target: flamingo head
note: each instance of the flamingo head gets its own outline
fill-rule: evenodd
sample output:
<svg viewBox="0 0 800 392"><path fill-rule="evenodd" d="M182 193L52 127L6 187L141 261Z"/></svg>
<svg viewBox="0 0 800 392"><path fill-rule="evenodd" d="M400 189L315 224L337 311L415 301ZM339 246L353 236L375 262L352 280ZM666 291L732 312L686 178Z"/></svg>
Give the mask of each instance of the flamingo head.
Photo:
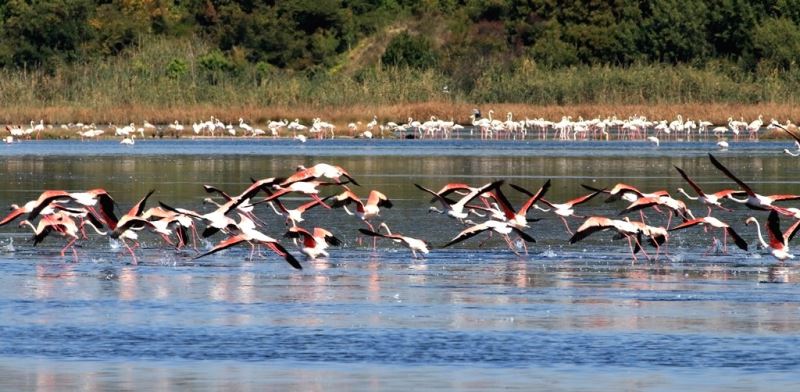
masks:
<svg viewBox="0 0 800 392"><path fill-rule="evenodd" d="M757 225L758 223L755 217L750 217L746 219L745 224L747 225L751 225L749 224L753 223Z"/></svg>

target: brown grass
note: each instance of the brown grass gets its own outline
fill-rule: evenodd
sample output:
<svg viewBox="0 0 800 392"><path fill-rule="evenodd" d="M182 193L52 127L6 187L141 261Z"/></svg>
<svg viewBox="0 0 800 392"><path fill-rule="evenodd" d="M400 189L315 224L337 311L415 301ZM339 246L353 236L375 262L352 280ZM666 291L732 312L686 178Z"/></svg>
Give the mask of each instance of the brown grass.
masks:
<svg viewBox="0 0 800 392"><path fill-rule="evenodd" d="M643 115L650 119L674 119L679 113L685 119L707 120L717 124L726 124L729 117L751 121L761 114L766 124L772 117L783 122L800 118L800 107L794 105L770 103L754 105L734 104L713 104L599 105L594 104L563 106L544 106L520 104L476 104L448 102L426 102L394 105L364 105L325 107L303 106L234 106L224 107L208 105L198 105L175 107L155 107L136 105L92 109L66 106L28 107L0 107L0 122L7 124L27 124L32 120L43 119L46 123L59 124L74 122L105 124L109 123L124 124L132 122L140 124L145 120L159 124L166 124L177 120L185 124L208 119L212 115L227 123L237 123L240 116L252 124L263 124L270 120L299 118L305 124L317 117L342 127L351 122L369 122L375 114L381 122L394 121L400 123L406 122L409 117L422 120L435 116L442 119L452 119L459 123L469 124L469 116L474 108L480 108L484 116L488 116L489 110L494 110L494 118L505 119L507 112L513 112L515 119L540 118L558 120L563 116L571 116L573 120L613 116L624 118L635 115Z"/></svg>

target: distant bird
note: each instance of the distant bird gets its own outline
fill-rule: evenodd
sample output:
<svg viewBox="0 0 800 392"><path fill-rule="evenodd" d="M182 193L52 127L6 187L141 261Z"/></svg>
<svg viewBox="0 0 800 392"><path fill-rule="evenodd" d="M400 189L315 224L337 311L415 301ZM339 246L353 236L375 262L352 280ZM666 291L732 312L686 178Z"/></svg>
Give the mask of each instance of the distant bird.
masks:
<svg viewBox="0 0 800 392"><path fill-rule="evenodd" d="M728 142L723 140L720 141L716 143L718 144L716 144L719 150L724 151L728 150L729 146Z"/></svg>
<svg viewBox="0 0 800 392"><path fill-rule="evenodd" d="M135 143L134 138L135 140L135 135L131 135L128 137L126 137L121 140L120 144L129 145L134 145Z"/></svg>
<svg viewBox="0 0 800 392"><path fill-rule="evenodd" d="M654 136L651 136L647 137L647 140L652 143L657 147L661 146L660 145L660 142L658 138Z"/></svg>

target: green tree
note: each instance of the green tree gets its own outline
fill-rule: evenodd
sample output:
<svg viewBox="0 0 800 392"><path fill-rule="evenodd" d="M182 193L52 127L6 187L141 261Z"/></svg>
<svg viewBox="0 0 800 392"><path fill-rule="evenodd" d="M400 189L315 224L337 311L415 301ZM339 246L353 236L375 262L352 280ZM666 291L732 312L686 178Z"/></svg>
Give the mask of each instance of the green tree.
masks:
<svg viewBox="0 0 800 392"><path fill-rule="evenodd" d="M436 65L436 55L431 44L430 40L422 36L413 36L405 32L397 35L388 45L381 59L383 64L389 66L408 66L416 68L428 68Z"/></svg>
<svg viewBox="0 0 800 392"><path fill-rule="evenodd" d="M697 38L706 36L707 11L704 0L650 0L642 3L641 7L644 19L642 23L642 33L640 37L639 50L651 60L672 63L702 60L709 54L710 46L707 41Z"/></svg>
<svg viewBox="0 0 800 392"><path fill-rule="evenodd" d="M800 30L797 24L790 19L782 17L783 18L770 18L763 21L755 30L753 34L753 44L756 55L769 66L780 68L785 70L800 63Z"/></svg>

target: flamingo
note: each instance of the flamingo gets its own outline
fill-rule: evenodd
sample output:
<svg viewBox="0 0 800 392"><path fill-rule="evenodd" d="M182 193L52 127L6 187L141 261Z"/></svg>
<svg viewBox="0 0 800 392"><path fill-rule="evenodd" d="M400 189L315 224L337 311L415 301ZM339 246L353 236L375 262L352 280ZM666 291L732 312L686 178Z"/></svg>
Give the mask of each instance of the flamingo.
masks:
<svg viewBox="0 0 800 392"><path fill-rule="evenodd" d="M59 233L63 236L72 238L61 250L60 255L64 258L65 252L68 248L72 248L74 256L77 262L77 253L73 246L74 242L78 240L78 234L84 225L88 224L93 227L100 234L105 235L106 233L101 231L89 220L82 221L80 228L68 214L62 211L49 215L43 215L36 227L29 220L24 220L19 223L20 227L26 225L30 227L34 233L34 246L42 242L47 235L54 231Z"/></svg>
<svg viewBox="0 0 800 392"><path fill-rule="evenodd" d="M393 206L392 202L382 193L376 190L372 190L369 195L366 203L362 202L358 196L347 188L345 191L335 197L331 207L335 208L344 207L351 203L356 204L356 215L374 231L373 225L368 221L375 217L379 216L380 207L390 208Z"/></svg>
<svg viewBox="0 0 800 392"><path fill-rule="evenodd" d="M749 134L749 138L752 139L758 140L758 133L763 124L763 117L760 113L759 116L757 120L755 120L748 125L747 125L746 129L748 130Z"/></svg>
<svg viewBox="0 0 800 392"><path fill-rule="evenodd" d="M794 258L794 255L789 252L788 242L794 237L800 227L800 220L797 221L788 228L786 232L781 233L778 213L773 209L769 214L766 225L769 239L768 243L763 239L760 227L755 217L750 217L744 222L748 225L754 223L756 226L758 238L764 249L770 249L771 254L781 262L787 259Z"/></svg>
<svg viewBox="0 0 800 392"><path fill-rule="evenodd" d="M683 188L678 188L678 192L682 193L686 197L691 200L699 200L704 204L708 206L708 215L711 216L711 207L717 207L723 210L731 212L731 210L722 206L720 201L733 195L738 196L745 195L746 193L742 191L729 190L723 190L711 194L707 194L680 168L674 165L674 167L679 173L695 191L699 195L696 197L692 197L685 192Z"/></svg>
<svg viewBox="0 0 800 392"><path fill-rule="evenodd" d="M613 202L622 199L629 202L633 202L642 197L650 197L669 196L669 192L662 190L650 193L645 193L634 187L623 183L619 183L609 190L599 189L583 184L580 185L590 191L595 192L599 191L610 195L605 201L607 203Z"/></svg>
<svg viewBox="0 0 800 392"><path fill-rule="evenodd" d="M572 216L581 218L584 216L575 215L574 207L589 201L600 193L605 190L598 190L594 192L562 203L553 203L543 198L540 200L545 204L552 208L554 213L559 216L564 224L567 231L571 236L573 234L567 222L566 218Z"/></svg>
<svg viewBox="0 0 800 392"><path fill-rule="evenodd" d="M264 245L281 257L294 268L302 271L302 267L298 260L290 253L276 240L256 230L254 222L242 214L239 214L240 219L240 223L234 225L240 233L228 237L220 242L210 250L202 254L195 257L194 259L198 259L231 247L246 241L251 247L251 258L255 249L253 244L259 244Z"/></svg>
<svg viewBox="0 0 800 392"><path fill-rule="evenodd" d="M70 198L74 201L88 208L90 212L100 216L106 225L112 230L115 228L118 220L114 212L115 202L108 192L105 189L99 188L94 189L83 192L77 192L69 193ZM93 207L99 203L100 205L99 215Z"/></svg>
<svg viewBox="0 0 800 392"><path fill-rule="evenodd" d="M618 214L620 215L650 207L663 206L670 210L667 226L670 225L673 214L676 214L681 217L684 221L695 218L684 202L667 196L660 196L656 197L642 197L632 203Z"/></svg>
<svg viewBox="0 0 800 392"><path fill-rule="evenodd" d="M514 247L509 235L511 232L515 232L521 238L527 242L534 243L535 239L520 229L513 226L508 223L494 220L489 220L479 224L474 224L457 234L454 238L441 247L444 248L473 237L486 231L491 231L496 232L502 235L510 249L516 254L518 254Z"/></svg>
<svg viewBox="0 0 800 392"><path fill-rule="evenodd" d="M776 121L773 120L772 124L780 128L792 137L795 141L795 147L798 152L794 153L786 149L783 150L785 154L795 157L800 156L800 137Z"/></svg>
<svg viewBox="0 0 800 392"><path fill-rule="evenodd" d="M293 226L288 229L284 236L288 238L296 239L302 237L303 240L301 248L301 252L306 255L309 259L315 259L321 256L328 257L329 255L326 250L329 246L338 246L343 243L330 232L325 229L317 227L313 228L313 233L303 228L297 226Z"/></svg>
<svg viewBox="0 0 800 392"><path fill-rule="evenodd" d="M772 205L774 202L781 201L796 200L800 199L800 195L776 195L766 196L755 193L748 185L735 176L710 153L708 154L713 165L721 171L728 177L735 182L746 192L748 197L745 199L739 199L729 196L730 200L743 204L749 208L757 210L777 210L782 213L788 215L790 214L784 208Z"/></svg>
<svg viewBox="0 0 800 392"><path fill-rule="evenodd" d="M727 151L729 147L729 143L727 141L723 140L720 141L716 143L717 146L720 151Z"/></svg>
<svg viewBox="0 0 800 392"><path fill-rule="evenodd" d="M28 214L27 220L33 220L41 213L46 210L47 213L53 213L52 209L48 208L53 202L71 199L69 193L61 190L48 190L43 192L42 192L38 198L27 202L21 207L15 204L12 204L12 212L5 217L0 222L0 226L7 224L23 214Z"/></svg>
<svg viewBox="0 0 800 392"><path fill-rule="evenodd" d="M332 208L324 202L332 196L329 196L323 199L315 199L301 205L293 209L289 209L281 202L277 199L273 201L261 200L252 205L267 202L276 214L285 216L287 225L291 221L292 226L296 226L298 222L304 221L301 215L308 210L318 205L323 206L328 209ZM278 208L274 207L277 203Z"/></svg>
<svg viewBox="0 0 800 392"><path fill-rule="evenodd" d="M462 222L468 217L468 212L463 210L466 205L475 198L484 193L498 188L504 182L501 180L490 183L478 188L474 188L458 202L452 203L451 201L435 192L418 184L414 184L417 188L433 195L436 199L440 201L443 207L442 211L434 206L429 207L429 212L436 212L441 214L445 214Z"/></svg>
<svg viewBox="0 0 800 392"><path fill-rule="evenodd" d="M736 246L745 251L748 251L748 246L745 240L742 239L731 226L712 216L703 217L689 220L668 230L671 231L679 230L698 225L708 225L713 227L722 229L724 235L723 238L723 252L727 254L727 237L730 235L733 239Z"/></svg>
<svg viewBox="0 0 800 392"><path fill-rule="evenodd" d="M631 252L634 261L637 260L633 243L635 242L637 251L641 246L641 238L642 232L639 227L631 223L627 216L624 220L612 219L600 216L594 216L586 219L582 225L576 230L574 235L569 239L568 243L573 244L585 238L594 233L607 230L614 230L620 235L627 239Z"/></svg>
<svg viewBox="0 0 800 392"><path fill-rule="evenodd" d="M401 243L412 251L413 258L418 258L417 252L427 255L429 252L429 244L423 240L399 234L393 234L386 223L381 223L380 227L386 228L387 234L383 234L362 228L358 228L363 235L390 239L397 243Z"/></svg>
<svg viewBox="0 0 800 392"><path fill-rule="evenodd" d="M138 235L132 230L140 230L146 227L153 227L152 223L141 217L147 200L156 190L150 190L147 194L116 222L116 226L110 234L111 238L120 240L130 253L132 257L134 265L139 263L133 251L133 249L124 241L125 237L136 241ZM138 247L138 242L136 242L134 247Z"/></svg>
<svg viewBox="0 0 800 392"><path fill-rule="evenodd" d="M355 180L346 170L339 166L332 165L325 163L319 163L309 168L301 166L298 167L298 171L279 184L282 186L286 186L292 183L322 177L333 179L339 184L343 183L338 179L342 176L355 185L360 186Z"/></svg>
<svg viewBox="0 0 800 392"><path fill-rule="evenodd" d="M134 145L135 143L134 138L135 140L135 135L131 135L128 137L126 137L121 140L120 144L129 145Z"/></svg>

